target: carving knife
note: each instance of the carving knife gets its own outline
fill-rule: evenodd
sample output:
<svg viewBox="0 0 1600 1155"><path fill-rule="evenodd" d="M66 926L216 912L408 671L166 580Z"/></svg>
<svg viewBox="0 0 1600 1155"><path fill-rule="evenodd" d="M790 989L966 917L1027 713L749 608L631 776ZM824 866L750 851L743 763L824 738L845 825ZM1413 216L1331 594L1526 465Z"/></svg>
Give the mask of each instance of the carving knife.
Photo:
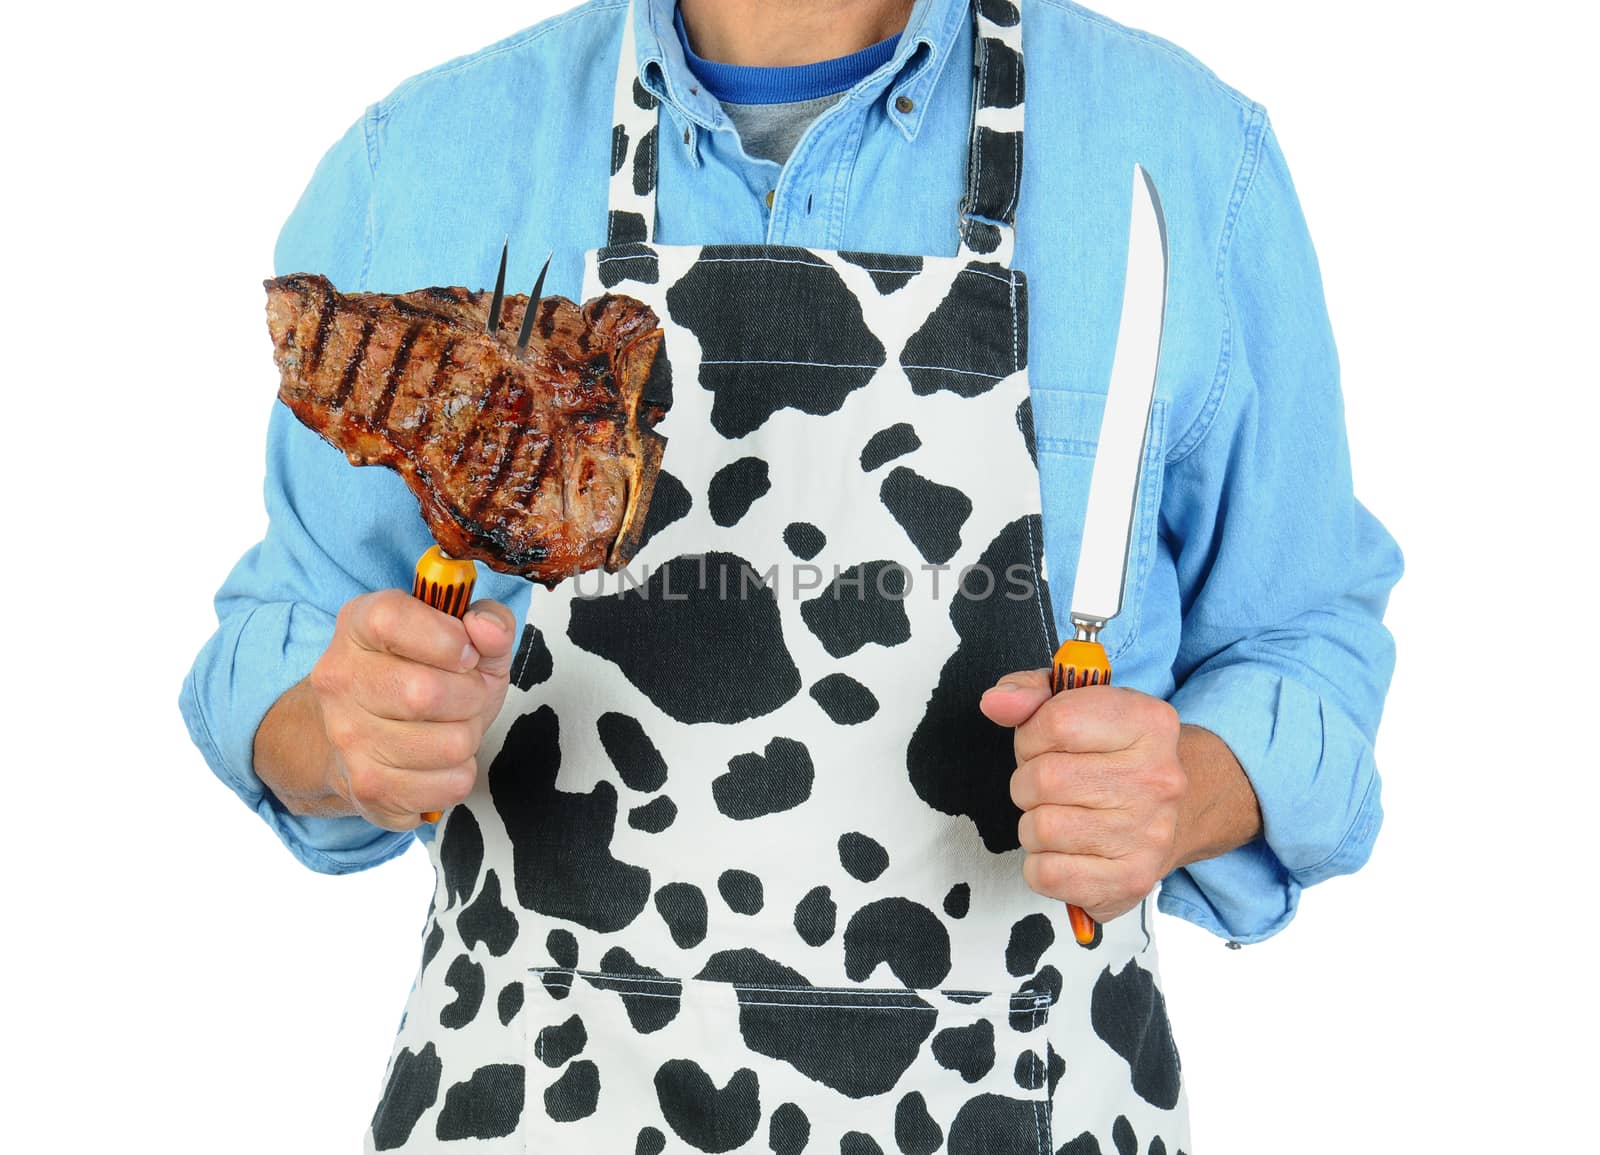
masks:
<svg viewBox="0 0 1600 1155"><path fill-rule="evenodd" d="M1051 683L1053 694L1111 682L1111 669L1106 651L1097 638L1102 627L1120 612L1135 510L1159 360L1167 291L1168 253L1165 223L1158 191L1144 167L1135 164L1126 275L1120 325L1091 478L1070 611L1075 636L1062 644L1053 657ZM1085 911L1069 903L1068 914L1076 942L1088 949L1099 945L1102 930Z"/></svg>

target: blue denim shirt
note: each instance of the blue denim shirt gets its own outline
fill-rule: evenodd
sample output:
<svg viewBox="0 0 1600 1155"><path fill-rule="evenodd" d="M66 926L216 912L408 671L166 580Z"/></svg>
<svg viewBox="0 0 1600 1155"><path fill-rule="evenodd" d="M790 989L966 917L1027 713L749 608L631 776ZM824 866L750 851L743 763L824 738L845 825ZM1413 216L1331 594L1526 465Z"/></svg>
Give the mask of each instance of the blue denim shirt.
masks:
<svg viewBox="0 0 1600 1155"><path fill-rule="evenodd" d="M1131 165L1142 162L1161 188L1171 245L1168 323L1122 614L1103 633L1119 682L1171 700L1182 719L1220 734L1238 758L1261 800L1263 839L1172 873L1161 886L1160 908L1240 943L1265 939L1293 918L1302 888L1364 864L1382 819L1373 746L1394 657L1381 614L1403 564L1396 544L1353 494L1336 357L1313 250L1285 161L1265 111L1175 46L1061 0L1023 0L1028 98L1016 261L1030 282L1030 360L1049 574L1056 589L1071 590L1082 508L1119 319ZM345 291L491 284L504 235L525 283L554 249L546 292L579 295L583 251L605 243L613 76L627 3L596 0L410 79L367 109L320 162L276 245L275 272L320 271ZM891 57L812 124L784 167L746 156L722 108L688 71L668 0L638 0L636 33L641 75L662 100L658 239L665 243L765 243L954 255L970 108L972 45L967 0L918 0ZM181 712L209 765L311 868L333 874L368 868L404 851L414 835L384 831L358 818L306 818L287 813L252 771L253 734L273 701L308 671L331 638L337 608L363 591L408 585L415 558L431 543L413 497L392 471L354 467L274 402L268 431L265 494L270 529L229 574L215 599L219 623L182 687ZM478 592L526 614L530 584L483 569ZM1058 628L1067 636L1067 597L1057 596Z"/></svg>

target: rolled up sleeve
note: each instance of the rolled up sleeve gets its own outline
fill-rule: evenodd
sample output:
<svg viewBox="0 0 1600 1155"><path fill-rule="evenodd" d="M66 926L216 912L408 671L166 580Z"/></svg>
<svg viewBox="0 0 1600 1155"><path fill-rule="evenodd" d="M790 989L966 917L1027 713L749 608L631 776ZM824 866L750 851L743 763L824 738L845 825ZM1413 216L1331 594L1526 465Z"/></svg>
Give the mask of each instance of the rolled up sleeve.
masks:
<svg viewBox="0 0 1600 1155"><path fill-rule="evenodd" d="M1312 243L1278 141L1265 119L1245 158L1223 269L1224 304L1231 323L1220 396L1204 430L1182 440L1189 448L1167 466L1162 528L1176 544L1184 620L1171 701L1183 721L1217 733L1237 757L1260 801L1264 834L1246 847L1182 868L1164 880L1160 908L1238 943L1258 942L1281 930L1294 917L1302 889L1365 864L1383 819L1374 743L1396 656L1393 638L1382 622L1390 590L1403 572L1396 541L1354 496L1336 354Z"/></svg>
<svg viewBox="0 0 1600 1155"><path fill-rule="evenodd" d="M406 548L406 535L379 531L395 513L394 490L368 475L383 471L350 470L342 456L293 419L284 406L274 403L268 433L264 497L270 523L266 536L239 561L215 597L218 628L199 653L181 688L179 707L191 736L212 771L267 823L300 862L319 872L341 874L374 866L404 851L413 835L387 831L356 817L304 817L291 814L263 784L253 767L254 736L263 718L280 696L308 673L332 637L337 610L347 599L384 583L380 576ZM362 287L369 240L368 217L372 183L370 137L375 111L370 110L324 156L278 238L273 261L278 275L299 271L322 272L346 292ZM401 503L399 524L418 519Z"/></svg>

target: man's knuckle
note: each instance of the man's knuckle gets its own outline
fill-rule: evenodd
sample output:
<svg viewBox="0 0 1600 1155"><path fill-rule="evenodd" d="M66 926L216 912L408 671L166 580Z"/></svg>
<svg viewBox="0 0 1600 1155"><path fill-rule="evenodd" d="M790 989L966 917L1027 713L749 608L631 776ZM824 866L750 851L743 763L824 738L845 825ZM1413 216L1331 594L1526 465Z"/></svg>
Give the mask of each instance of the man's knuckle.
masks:
<svg viewBox="0 0 1600 1155"><path fill-rule="evenodd" d="M387 786L386 777L377 767L367 763L358 763L348 768L347 779L352 797L360 804L371 806L381 801L385 794Z"/></svg>
<svg viewBox="0 0 1600 1155"><path fill-rule="evenodd" d="M440 696L438 684L423 669L411 669L399 681L400 705L413 717L425 717L436 709Z"/></svg>
<svg viewBox="0 0 1600 1155"><path fill-rule="evenodd" d="M438 750L447 765L451 765L464 762L474 757L478 743L478 737L471 728L464 724L456 724L443 727L438 736Z"/></svg>

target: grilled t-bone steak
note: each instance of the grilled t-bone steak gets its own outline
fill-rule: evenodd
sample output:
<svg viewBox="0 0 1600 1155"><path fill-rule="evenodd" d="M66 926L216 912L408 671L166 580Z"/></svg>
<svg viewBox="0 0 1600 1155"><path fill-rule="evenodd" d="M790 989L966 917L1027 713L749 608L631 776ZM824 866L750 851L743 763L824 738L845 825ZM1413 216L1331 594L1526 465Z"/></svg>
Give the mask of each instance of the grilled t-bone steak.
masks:
<svg viewBox="0 0 1600 1155"><path fill-rule="evenodd" d="M579 306L561 296L540 298L527 351L519 353L514 340L529 304L526 296L506 296L498 334L485 332L491 294L458 288L427 288L397 295L340 293L320 274L295 274L266 281L268 323L281 376L279 396L295 415L358 465L379 464L395 468L415 495L434 538L447 553L549 584L594 568L619 569L637 549L666 439L652 431L671 398L649 387L662 333L653 310L636 299L608 293Z"/></svg>

